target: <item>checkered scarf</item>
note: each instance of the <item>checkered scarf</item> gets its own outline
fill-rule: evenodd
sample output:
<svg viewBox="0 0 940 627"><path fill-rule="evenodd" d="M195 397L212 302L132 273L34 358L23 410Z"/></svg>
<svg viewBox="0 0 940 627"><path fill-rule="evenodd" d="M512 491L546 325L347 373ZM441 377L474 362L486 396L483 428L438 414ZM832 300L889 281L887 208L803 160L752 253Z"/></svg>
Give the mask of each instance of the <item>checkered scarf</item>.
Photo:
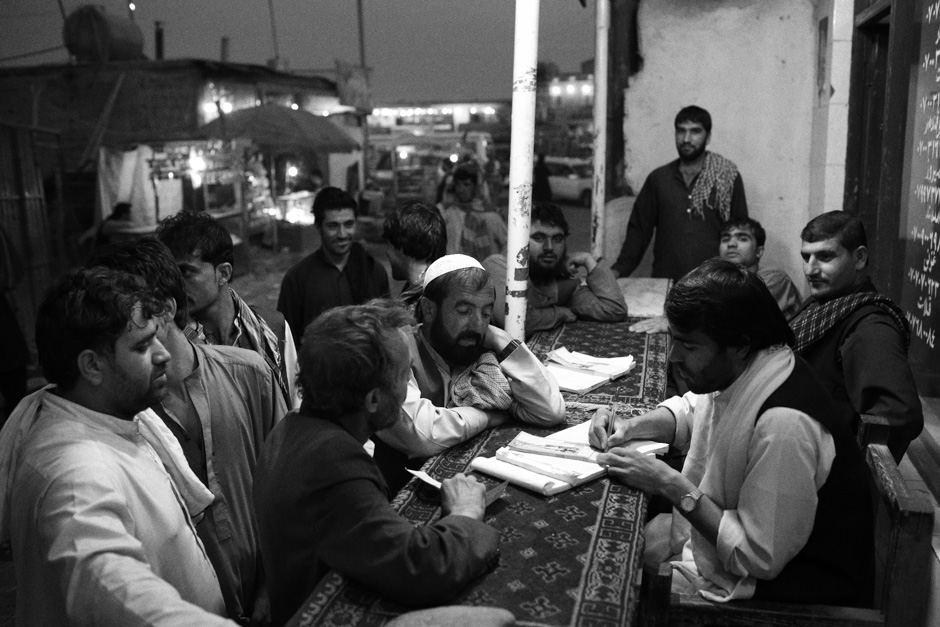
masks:
<svg viewBox="0 0 940 627"><path fill-rule="evenodd" d="M723 222L730 218L731 203L734 185L738 172L736 164L716 153L706 152L703 168L696 180L691 193L692 208L696 216L704 219L704 207L708 205L710 209L719 211ZM711 206L707 204L714 188L716 195L716 206Z"/></svg>
<svg viewBox="0 0 940 627"><path fill-rule="evenodd" d="M870 304L877 306L889 314L903 335L906 349L910 341L910 331L909 324L902 310L889 298L874 291L863 291L830 300L821 304L816 301L810 301L790 323L796 337L795 352L800 353L827 334L835 325L860 307Z"/></svg>
<svg viewBox="0 0 940 627"><path fill-rule="evenodd" d="M481 354L475 363L453 377L452 383L449 407L472 407L483 410L508 410L513 400L508 380L502 371L493 353L488 351Z"/></svg>

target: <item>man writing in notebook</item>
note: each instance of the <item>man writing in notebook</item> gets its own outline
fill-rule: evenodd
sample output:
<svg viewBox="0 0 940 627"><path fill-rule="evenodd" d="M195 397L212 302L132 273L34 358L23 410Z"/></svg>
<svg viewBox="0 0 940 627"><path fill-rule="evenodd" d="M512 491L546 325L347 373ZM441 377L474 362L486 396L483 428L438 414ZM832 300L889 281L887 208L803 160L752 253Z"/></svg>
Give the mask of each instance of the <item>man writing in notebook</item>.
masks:
<svg viewBox="0 0 940 627"><path fill-rule="evenodd" d="M714 601L750 598L824 604L866 606L872 601L872 516L863 460L847 420L834 411L830 398L808 365L792 352L794 337L770 292L756 275L729 261L712 258L688 274L668 293L665 308L673 343L669 359L691 388L684 396L670 398L653 411L635 418L619 417L600 409L591 422L590 443L607 452L597 456L613 478L671 502L675 513L656 516L647 527L646 563L673 562L673 591L699 594ZM669 442L688 453L681 473L657 459L641 455L619 445L635 438Z"/></svg>

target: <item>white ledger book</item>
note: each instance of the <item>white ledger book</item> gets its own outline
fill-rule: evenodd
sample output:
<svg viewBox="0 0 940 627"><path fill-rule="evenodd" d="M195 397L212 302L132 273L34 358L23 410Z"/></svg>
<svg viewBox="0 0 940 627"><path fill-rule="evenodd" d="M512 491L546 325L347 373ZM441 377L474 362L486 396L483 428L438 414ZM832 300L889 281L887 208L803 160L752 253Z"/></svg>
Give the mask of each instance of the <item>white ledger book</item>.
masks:
<svg viewBox="0 0 940 627"><path fill-rule="evenodd" d="M555 433L545 438L541 438L520 432L523 441L532 445L543 444L543 453L517 451L509 446L500 448L493 458L476 457L470 464L473 469L486 473L547 496L554 495L606 474L607 468L595 462L597 451L588 447L589 420L581 424ZM655 455L668 449L668 445L644 440L631 442L626 445L647 455ZM558 451L579 455L576 459L556 455Z"/></svg>

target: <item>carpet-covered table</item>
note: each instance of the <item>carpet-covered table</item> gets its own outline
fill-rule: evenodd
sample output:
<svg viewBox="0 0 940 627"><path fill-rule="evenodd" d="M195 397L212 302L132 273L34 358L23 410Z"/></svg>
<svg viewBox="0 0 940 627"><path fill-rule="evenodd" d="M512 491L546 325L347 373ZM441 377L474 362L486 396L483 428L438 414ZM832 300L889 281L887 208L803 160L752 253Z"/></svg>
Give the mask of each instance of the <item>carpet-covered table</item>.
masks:
<svg viewBox="0 0 940 627"><path fill-rule="evenodd" d="M643 493L601 478L550 498L510 485L503 497L487 509L485 521L501 532L499 567L470 584L452 603L502 607L514 613L519 625L609 626L630 624L635 616L647 499ZM540 356L558 345L599 356L634 355L639 365L626 376L584 396L566 394L567 410L566 423L557 430L589 419L598 406L614 404L619 413L636 415L647 411L662 399L665 390L666 338L664 334L646 335L627 331L632 321L612 324L580 322L532 338L528 345ZM381 625L410 608L388 602L333 570L322 580L289 625ZM541 436L553 431L513 422L485 432L428 461L423 469L438 480L466 471L473 457L492 455L522 430ZM439 498L435 490L413 479L395 498L392 505L406 518L417 525L429 523L440 516ZM499 482L479 473L476 477L490 486Z"/></svg>

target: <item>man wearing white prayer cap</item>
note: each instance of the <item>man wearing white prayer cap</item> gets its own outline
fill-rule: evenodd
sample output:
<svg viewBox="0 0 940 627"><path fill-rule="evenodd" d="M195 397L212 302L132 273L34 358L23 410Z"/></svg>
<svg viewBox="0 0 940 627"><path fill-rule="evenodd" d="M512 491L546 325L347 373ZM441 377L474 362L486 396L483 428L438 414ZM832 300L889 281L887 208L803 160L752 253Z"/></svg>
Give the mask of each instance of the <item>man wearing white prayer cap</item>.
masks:
<svg viewBox="0 0 940 627"><path fill-rule="evenodd" d="M466 440L487 428L498 425L510 418L541 426L551 426L564 420L565 406L557 384L539 360L525 345L490 323L495 301L495 290L489 274L475 258L459 253L439 258L426 269L424 280L424 291L417 308L418 326L408 339L412 373L400 422L377 433L375 458L393 492L402 486L407 476L403 469L407 458L410 466Z"/></svg>

